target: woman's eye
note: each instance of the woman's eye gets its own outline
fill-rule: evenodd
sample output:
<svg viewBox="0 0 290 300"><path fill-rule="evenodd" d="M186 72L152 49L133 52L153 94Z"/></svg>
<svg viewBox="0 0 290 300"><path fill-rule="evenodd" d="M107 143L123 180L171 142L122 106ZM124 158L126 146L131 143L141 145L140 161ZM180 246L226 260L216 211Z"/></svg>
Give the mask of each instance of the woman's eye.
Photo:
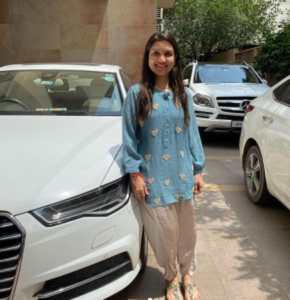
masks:
<svg viewBox="0 0 290 300"><path fill-rule="evenodd" d="M153 55L159 55L159 53L157 52L153 52Z"/></svg>

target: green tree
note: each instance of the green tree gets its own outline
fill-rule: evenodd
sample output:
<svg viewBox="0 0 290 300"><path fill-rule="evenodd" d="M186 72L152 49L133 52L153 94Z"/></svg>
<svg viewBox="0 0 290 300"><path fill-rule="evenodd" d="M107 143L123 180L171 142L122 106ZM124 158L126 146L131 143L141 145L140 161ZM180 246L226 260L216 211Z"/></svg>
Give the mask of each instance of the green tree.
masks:
<svg viewBox="0 0 290 300"><path fill-rule="evenodd" d="M281 80L290 74L290 23L284 23L280 25L280 30L276 33L268 35L265 40L260 51L254 61L255 67L258 70L268 79L269 85L272 85L278 81Z"/></svg>
<svg viewBox="0 0 290 300"><path fill-rule="evenodd" d="M210 58L216 49L224 49L232 47L238 47L250 42L260 42L262 38L272 32L276 26L276 19L277 15L280 11L280 3L284 0L177 0L174 8L164 10L165 27L174 34L178 41L183 59L189 59L198 58L202 53L206 61Z"/></svg>

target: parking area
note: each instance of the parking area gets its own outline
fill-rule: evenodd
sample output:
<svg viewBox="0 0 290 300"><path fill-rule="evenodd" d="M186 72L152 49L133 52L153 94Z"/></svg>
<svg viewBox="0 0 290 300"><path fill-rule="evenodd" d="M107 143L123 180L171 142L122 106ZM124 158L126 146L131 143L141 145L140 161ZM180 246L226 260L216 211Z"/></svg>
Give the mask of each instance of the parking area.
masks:
<svg viewBox="0 0 290 300"><path fill-rule="evenodd" d="M289 271L290 267L290 211L278 202L268 207L261 207L253 204L246 198L243 177L243 172L239 158L239 152L238 148L239 136L209 136L202 138L206 157L205 189L202 195L196 197L196 211L198 231L197 258L198 266L196 271L195 278L203 300L219 299L240 300L285 300L290 299ZM164 299L164 281L162 275L162 269L158 267L151 248L147 269L136 278L129 287L109 299L110 300L131 300Z"/></svg>

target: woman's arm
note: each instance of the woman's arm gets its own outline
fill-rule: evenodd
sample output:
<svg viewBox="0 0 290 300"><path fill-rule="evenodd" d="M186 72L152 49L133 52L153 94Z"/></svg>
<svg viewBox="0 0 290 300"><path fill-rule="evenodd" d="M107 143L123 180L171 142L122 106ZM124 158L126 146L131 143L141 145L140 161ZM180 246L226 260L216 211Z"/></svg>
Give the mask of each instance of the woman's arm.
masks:
<svg viewBox="0 0 290 300"><path fill-rule="evenodd" d="M190 92L187 91L188 103L189 108L190 120L188 127L189 137L189 141L190 151L193 158L193 163L195 183L194 192L196 194L200 194L202 190L204 184L201 172L202 173L204 172L204 168L205 160L204 153L200 137L199 131L197 126L195 114L193 105L193 101Z"/></svg>
<svg viewBox="0 0 290 300"><path fill-rule="evenodd" d="M136 95L131 88L128 92L124 103L122 117L123 141L123 154L124 164L126 169L126 173L135 173L139 172L139 168L141 164L142 160L141 156L137 152L137 132L138 116L137 103Z"/></svg>
<svg viewBox="0 0 290 300"><path fill-rule="evenodd" d="M145 181L139 171L140 166L142 161L142 157L138 154L137 149L137 137L138 115L138 108L136 102L136 95L131 88L128 92L125 101L123 108L122 120L123 138L123 157L126 170L126 173L130 173L132 191L135 197L139 200L145 202L145 198L148 193L147 187Z"/></svg>

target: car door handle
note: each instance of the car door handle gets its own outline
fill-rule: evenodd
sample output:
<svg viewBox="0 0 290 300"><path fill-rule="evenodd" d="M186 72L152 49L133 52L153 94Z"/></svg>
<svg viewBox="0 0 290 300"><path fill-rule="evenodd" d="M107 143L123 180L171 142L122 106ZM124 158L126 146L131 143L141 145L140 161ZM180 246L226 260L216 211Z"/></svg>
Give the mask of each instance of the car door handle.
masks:
<svg viewBox="0 0 290 300"><path fill-rule="evenodd" d="M265 115L266 116L263 116L264 121L268 123L273 123L274 119L273 121L273 118L270 117Z"/></svg>

